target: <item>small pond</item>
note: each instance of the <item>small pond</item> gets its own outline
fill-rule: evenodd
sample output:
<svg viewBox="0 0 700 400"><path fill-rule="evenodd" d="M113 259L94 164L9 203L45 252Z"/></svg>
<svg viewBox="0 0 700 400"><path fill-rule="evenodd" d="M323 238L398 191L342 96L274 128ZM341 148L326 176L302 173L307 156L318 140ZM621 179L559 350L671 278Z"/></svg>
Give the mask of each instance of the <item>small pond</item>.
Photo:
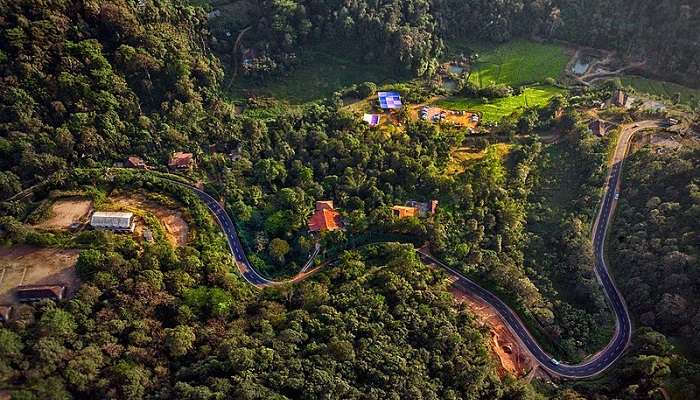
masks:
<svg viewBox="0 0 700 400"><path fill-rule="evenodd" d="M458 65L452 64L448 69L448 71L449 73L458 75L463 73L464 72L464 68Z"/></svg>
<svg viewBox="0 0 700 400"><path fill-rule="evenodd" d="M577 59L572 68L574 74L580 76L584 74L588 69L590 65L593 61L592 57L585 55L580 55Z"/></svg>
<svg viewBox="0 0 700 400"><path fill-rule="evenodd" d="M451 92L451 91L455 91L457 88L457 83L455 80L449 79L443 79L443 85L444 89Z"/></svg>

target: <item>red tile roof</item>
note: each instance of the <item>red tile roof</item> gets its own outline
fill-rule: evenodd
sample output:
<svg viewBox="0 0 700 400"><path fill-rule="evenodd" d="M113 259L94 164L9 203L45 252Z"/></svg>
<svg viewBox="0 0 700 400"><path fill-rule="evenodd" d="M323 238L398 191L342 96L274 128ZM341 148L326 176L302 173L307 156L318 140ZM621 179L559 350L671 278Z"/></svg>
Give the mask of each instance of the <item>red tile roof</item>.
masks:
<svg viewBox="0 0 700 400"><path fill-rule="evenodd" d="M405 218L418 216L419 212L418 208L414 207L400 206L393 206L392 209L393 215L398 218L401 219Z"/></svg>
<svg viewBox="0 0 700 400"><path fill-rule="evenodd" d="M191 153L175 152L172 156L168 163L169 167L176 168L188 168L193 160L193 154Z"/></svg>
<svg viewBox="0 0 700 400"><path fill-rule="evenodd" d="M325 201L316 201L315 210L318 211L325 209L328 209L333 210L334 208L334 202L329 200Z"/></svg>
<svg viewBox="0 0 700 400"><path fill-rule="evenodd" d="M145 162L141 158L134 156L129 156L127 159L127 163L126 161L127 166L134 168L140 168L145 167Z"/></svg>
<svg viewBox="0 0 700 400"><path fill-rule="evenodd" d="M313 232L324 231L334 231L342 228L342 223L340 215L337 211L332 208L333 206L332 202L316 202L316 211L310 219L308 223L309 231Z"/></svg>

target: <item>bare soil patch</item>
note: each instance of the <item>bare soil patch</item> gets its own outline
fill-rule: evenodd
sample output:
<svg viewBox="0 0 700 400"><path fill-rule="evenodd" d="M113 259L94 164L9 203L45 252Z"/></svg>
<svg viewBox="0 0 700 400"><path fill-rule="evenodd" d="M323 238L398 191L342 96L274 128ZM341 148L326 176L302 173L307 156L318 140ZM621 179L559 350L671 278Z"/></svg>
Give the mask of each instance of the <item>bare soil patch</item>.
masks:
<svg viewBox="0 0 700 400"><path fill-rule="evenodd" d="M70 295L78 289L80 283L74 268L78 258L79 250L69 249L58 249L40 248L24 245L8 247L0 247L0 304L13 304L17 302L15 296L15 288L19 285L52 284L60 284L67 287L67 294Z"/></svg>
<svg viewBox="0 0 700 400"><path fill-rule="evenodd" d="M57 229L64 230L69 228L74 223L85 223L92 208L92 201L84 198L71 198L69 199L61 199L54 202L51 206L49 212L49 217L35 226L38 228L45 229Z"/></svg>
<svg viewBox="0 0 700 400"><path fill-rule="evenodd" d="M137 215L145 211L155 216L163 226L166 238L170 244L176 247L180 247L186 245L189 239L189 227L180 210L169 208L155 201L149 200L141 195L118 195L109 199L111 206L121 210L127 210L133 212ZM143 229L143 224L137 224L136 235L142 235Z"/></svg>
<svg viewBox="0 0 700 400"><path fill-rule="evenodd" d="M479 299L468 294L460 289L453 286L451 292L457 302L466 303L471 311L476 315L478 322L489 329L491 337L489 341L489 346L494 356L499 362L499 374L503 375L510 373L518 377L525 376L527 373L538 365L526 349L522 348L518 340L514 337L501 318L488 304Z"/></svg>

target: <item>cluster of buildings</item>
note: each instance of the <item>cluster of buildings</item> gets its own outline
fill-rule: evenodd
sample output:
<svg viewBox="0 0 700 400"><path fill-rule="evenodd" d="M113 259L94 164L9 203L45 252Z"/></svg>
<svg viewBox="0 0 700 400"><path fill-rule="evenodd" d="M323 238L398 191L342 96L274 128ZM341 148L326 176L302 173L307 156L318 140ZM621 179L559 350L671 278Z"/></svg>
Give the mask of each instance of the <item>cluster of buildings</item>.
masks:
<svg viewBox="0 0 700 400"><path fill-rule="evenodd" d="M345 227L341 215L334 207L333 201L327 200L322 201L317 201L315 205L315 210L308 222L308 226L309 232L314 233L341 230ZM391 208L393 217L400 219L415 217L425 218L435 214L439 203L436 199L429 202L408 201L405 205L396 205Z"/></svg>

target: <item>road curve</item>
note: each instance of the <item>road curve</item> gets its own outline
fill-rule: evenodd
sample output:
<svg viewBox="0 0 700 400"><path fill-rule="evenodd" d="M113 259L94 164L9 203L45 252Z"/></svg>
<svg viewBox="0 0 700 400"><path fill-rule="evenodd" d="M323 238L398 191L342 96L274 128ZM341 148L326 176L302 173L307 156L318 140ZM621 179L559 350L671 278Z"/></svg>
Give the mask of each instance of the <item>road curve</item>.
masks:
<svg viewBox="0 0 700 400"><path fill-rule="evenodd" d="M595 260L594 271L599 282L602 286L616 319L616 328L612 339L606 347L583 363L574 365L559 362L543 350L514 311L493 294L458 272L428 254L418 251L423 262L437 264L456 278L455 285L480 298L493 307L500 315L512 332L544 369L557 376L575 379L589 378L603 372L619 359L631 341L632 326L630 316L622 296L609 273L604 254L606 237L609 224L613 216L619 193L623 163L632 137L641 130L663 126L661 120L641 122L623 127L612 161L602 202L593 227L593 240ZM248 283L258 288L263 288L279 284L299 281L304 278L303 274L284 282L271 281L260 275L252 266L246 256L232 220L223 207L213 198L204 191L180 182L172 181L190 189L203 201L213 214L224 232L230 249L240 273ZM319 253L317 246L310 261ZM311 264L307 263L304 270Z"/></svg>

